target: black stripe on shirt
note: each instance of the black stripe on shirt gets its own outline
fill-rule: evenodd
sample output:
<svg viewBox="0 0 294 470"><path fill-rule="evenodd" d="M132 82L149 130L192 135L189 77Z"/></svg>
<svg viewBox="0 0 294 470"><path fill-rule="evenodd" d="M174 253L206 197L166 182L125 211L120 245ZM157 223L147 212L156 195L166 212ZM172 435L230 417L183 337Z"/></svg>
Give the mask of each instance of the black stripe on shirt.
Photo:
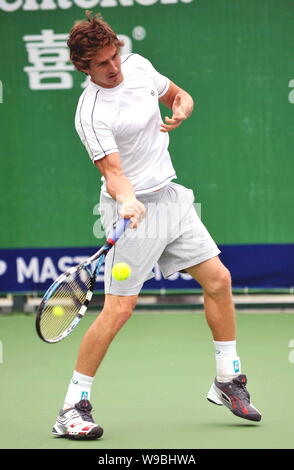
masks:
<svg viewBox="0 0 294 470"><path fill-rule="evenodd" d="M94 156L91 148L86 137L86 136L82 123L81 113L84 102L87 92L85 89L85 94L82 101L79 112L80 125L84 136L84 138L90 151L92 155L92 162L94 157Z"/></svg>
<svg viewBox="0 0 294 470"><path fill-rule="evenodd" d="M114 148L112 148L105 150L105 154L104 156L106 156L110 153L113 153L113 151L118 152L118 148L116 147ZM93 162L98 159L102 158L104 157L99 155L102 155L100 154L95 154L93 158Z"/></svg>
<svg viewBox="0 0 294 470"><path fill-rule="evenodd" d="M169 88L168 84L169 86L169 81L167 78L167 81L165 85L162 90L158 93L158 96L162 95L163 91L167 88L168 89Z"/></svg>
<svg viewBox="0 0 294 470"><path fill-rule="evenodd" d="M136 55L136 53L133 53L129 54L127 58L122 62L120 63L122 64L126 62L131 56Z"/></svg>
<svg viewBox="0 0 294 470"><path fill-rule="evenodd" d="M95 97L94 103L91 115L91 122L92 128L98 144L101 148L101 149L104 154L104 156L106 155L105 151L102 146L98 138L94 128L93 117L95 107L98 95L98 94L100 91L101 90L97 90ZM93 158L95 158L94 155Z"/></svg>

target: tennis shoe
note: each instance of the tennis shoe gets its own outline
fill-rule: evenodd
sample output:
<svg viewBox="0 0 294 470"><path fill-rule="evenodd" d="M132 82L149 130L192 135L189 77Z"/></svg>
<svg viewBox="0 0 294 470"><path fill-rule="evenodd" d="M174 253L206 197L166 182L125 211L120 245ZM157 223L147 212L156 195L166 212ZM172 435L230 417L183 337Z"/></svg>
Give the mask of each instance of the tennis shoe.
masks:
<svg viewBox="0 0 294 470"><path fill-rule="evenodd" d="M218 382L216 378L208 393L207 398L209 401L217 405L224 405L229 408L234 415L252 421L261 421L261 413L253 405L250 400L250 395L246 388L247 380L247 376L243 374L236 377L231 381L226 383Z"/></svg>
<svg viewBox="0 0 294 470"><path fill-rule="evenodd" d="M56 436L69 438L70 439L80 439L87 440L100 438L103 434L103 429L95 423L91 414L92 406L88 400L82 399L74 407L64 410L60 410L59 414L52 430L52 434Z"/></svg>

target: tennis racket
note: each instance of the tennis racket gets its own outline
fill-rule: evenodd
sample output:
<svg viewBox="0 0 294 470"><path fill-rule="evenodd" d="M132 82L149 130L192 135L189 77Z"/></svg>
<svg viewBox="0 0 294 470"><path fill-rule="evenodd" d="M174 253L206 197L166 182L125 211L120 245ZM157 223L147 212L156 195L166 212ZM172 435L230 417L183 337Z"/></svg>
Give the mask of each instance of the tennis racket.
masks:
<svg viewBox="0 0 294 470"><path fill-rule="evenodd" d="M60 275L47 290L39 306L36 318L36 330L39 337L44 341L48 343L55 343L60 341L69 335L78 324L84 315L92 298L97 276L107 254L124 232L130 223L130 219L120 219L117 225L110 236L99 250L85 261L75 266L70 268Z"/></svg>

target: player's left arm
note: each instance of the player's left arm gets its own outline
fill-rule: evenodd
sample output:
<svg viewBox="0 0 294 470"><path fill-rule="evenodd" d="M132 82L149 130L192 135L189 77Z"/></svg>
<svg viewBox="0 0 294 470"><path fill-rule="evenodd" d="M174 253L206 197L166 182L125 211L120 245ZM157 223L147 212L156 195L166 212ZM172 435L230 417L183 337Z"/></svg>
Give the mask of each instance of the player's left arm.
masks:
<svg viewBox="0 0 294 470"><path fill-rule="evenodd" d="M170 85L167 92L158 100L162 103L168 108L172 110L173 114L171 118L165 116L165 123L162 123L160 130L162 132L169 132L175 129L180 126L182 122L188 118L191 114L193 110L194 106L194 102L191 96L185 91L179 87L174 83L170 80Z"/></svg>

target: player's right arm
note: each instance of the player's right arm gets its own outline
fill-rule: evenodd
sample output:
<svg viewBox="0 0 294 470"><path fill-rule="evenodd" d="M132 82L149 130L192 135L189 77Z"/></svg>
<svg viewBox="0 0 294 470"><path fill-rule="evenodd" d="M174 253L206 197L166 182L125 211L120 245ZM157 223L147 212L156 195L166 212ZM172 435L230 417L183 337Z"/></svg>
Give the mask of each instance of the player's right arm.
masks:
<svg viewBox="0 0 294 470"><path fill-rule="evenodd" d="M131 183L124 173L121 165L119 153L115 152L108 155L98 160L94 161L95 165L104 177L107 191L113 199L122 204L121 205L120 215L125 218L131 218L131 227L136 228L141 220L144 218L146 210L143 204L136 198L134 189Z"/></svg>

